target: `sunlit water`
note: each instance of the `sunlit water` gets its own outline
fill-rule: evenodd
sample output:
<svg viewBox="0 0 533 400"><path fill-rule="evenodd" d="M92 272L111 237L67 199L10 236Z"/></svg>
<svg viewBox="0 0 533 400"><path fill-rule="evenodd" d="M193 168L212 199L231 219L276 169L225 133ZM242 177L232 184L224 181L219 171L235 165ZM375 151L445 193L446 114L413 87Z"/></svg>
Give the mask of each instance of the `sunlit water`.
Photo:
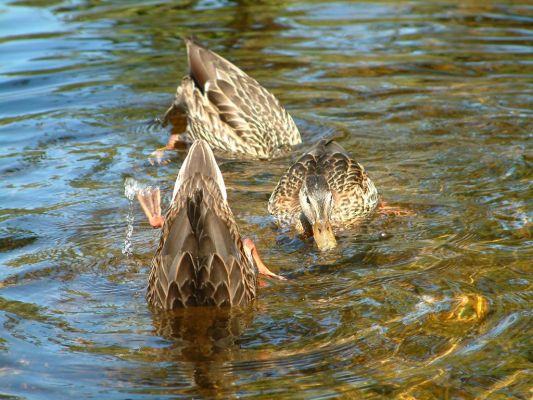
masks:
<svg viewBox="0 0 533 400"><path fill-rule="evenodd" d="M183 397L473 399L527 399L532 395L532 200L533 8L529 1L486 2L379 1L374 3L215 1L42 1L2 2L0 14L0 398L60 399L65 398L133 399ZM148 227L140 208L124 196L126 178L162 188L165 205L185 151L172 153L168 164L157 167L149 164L150 152L164 144L170 132L153 121L164 113L187 66L181 37L192 33L270 88L294 116L304 136L304 145L287 158L269 162L220 161L233 210L243 233L255 239L269 268L291 279L286 282L262 281L258 301L248 308L226 312L203 310L167 315L151 314L144 297L150 260L159 235ZM321 256L310 243L274 229L265 204L281 173L304 148L323 137L334 137L366 168L386 202L415 211L414 217L377 216L356 232L341 236L337 250Z"/></svg>

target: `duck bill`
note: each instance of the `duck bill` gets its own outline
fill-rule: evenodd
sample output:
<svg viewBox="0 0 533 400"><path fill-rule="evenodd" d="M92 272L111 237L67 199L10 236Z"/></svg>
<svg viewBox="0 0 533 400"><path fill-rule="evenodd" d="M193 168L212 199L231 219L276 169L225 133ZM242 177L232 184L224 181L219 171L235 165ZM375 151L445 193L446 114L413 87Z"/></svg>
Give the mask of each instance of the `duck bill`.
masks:
<svg viewBox="0 0 533 400"><path fill-rule="evenodd" d="M336 240L330 223L328 222L319 221L314 224L312 228L313 232L314 239L316 243L319 250L324 251L332 249L336 246Z"/></svg>

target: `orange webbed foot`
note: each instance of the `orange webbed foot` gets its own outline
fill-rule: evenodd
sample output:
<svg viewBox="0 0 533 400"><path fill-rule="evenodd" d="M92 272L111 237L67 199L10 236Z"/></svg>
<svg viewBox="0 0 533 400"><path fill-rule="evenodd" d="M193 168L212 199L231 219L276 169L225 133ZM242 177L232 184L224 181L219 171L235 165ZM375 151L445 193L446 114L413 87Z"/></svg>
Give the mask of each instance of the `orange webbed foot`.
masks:
<svg viewBox="0 0 533 400"><path fill-rule="evenodd" d="M154 229L163 227L164 219L161 214L160 196L160 192L159 188L149 188L139 190L137 193L137 198L144 212L148 219L150 224Z"/></svg>
<svg viewBox="0 0 533 400"><path fill-rule="evenodd" d="M186 148L190 144L190 140L186 134L170 134L167 144L163 147L157 149L150 154L149 161L151 165L164 165L169 163L170 161L166 156L169 151L174 151L180 148Z"/></svg>

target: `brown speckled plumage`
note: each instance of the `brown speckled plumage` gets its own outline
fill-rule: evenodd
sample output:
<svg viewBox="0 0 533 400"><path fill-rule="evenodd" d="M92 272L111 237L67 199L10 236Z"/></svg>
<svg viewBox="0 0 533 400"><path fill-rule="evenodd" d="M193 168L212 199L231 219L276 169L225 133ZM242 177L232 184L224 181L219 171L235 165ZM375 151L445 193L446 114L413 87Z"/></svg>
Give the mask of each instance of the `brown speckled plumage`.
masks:
<svg viewBox="0 0 533 400"><path fill-rule="evenodd" d="M237 225L227 202L225 190L221 175L209 145L204 141L196 141L192 146L179 172L172 203L166 214L158 248L152 261L147 298L149 302L157 308L170 309L193 306L231 306L249 303L256 295L257 273L253 262L245 253Z"/></svg>
<svg viewBox="0 0 533 400"><path fill-rule="evenodd" d="M213 149L238 155L245 158L264 159L275 157L287 151L291 146L301 143L301 136L293 120L276 98L256 81L230 62L204 47L187 38L186 42L189 65L189 74L185 76L177 90L176 97L166 116L165 121L175 108L184 110L187 116L187 135L192 139L202 139L207 141Z"/></svg>
<svg viewBox="0 0 533 400"><path fill-rule="evenodd" d="M303 183L306 178L313 175L324 177L327 184L326 190L332 193L333 199L333 207L330 219L333 228L338 229L355 224L372 213L378 204L378 192L362 166L351 158L341 146L332 140L322 140L309 151L300 157L281 178L270 198L268 205L268 210L275 218L277 223L281 225L290 225L294 227L301 233L307 232L309 227L303 215L299 197L299 193Z"/></svg>

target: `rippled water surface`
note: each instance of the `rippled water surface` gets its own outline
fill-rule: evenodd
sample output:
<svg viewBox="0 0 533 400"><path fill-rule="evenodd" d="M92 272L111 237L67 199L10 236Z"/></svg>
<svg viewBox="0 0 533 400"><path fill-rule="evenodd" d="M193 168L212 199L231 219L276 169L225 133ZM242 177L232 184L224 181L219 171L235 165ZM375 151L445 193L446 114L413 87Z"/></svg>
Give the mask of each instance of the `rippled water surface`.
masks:
<svg viewBox="0 0 533 400"><path fill-rule="evenodd" d="M93 1L30 0L0 3L0 398L60 399L81 398L113 399L242 397L271 398L530 399L532 383L532 201L533 7L529 1L381 1L364 3L307 1ZM269 162L220 160L231 203L243 234L255 238L270 268L290 278L287 282L263 280L258 301L249 308L225 312L198 310L169 316L150 313L144 297L150 260L159 234L149 228L139 207L124 196L124 181L130 177L168 192L186 151L175 151L165 166L151 166L150 153L165 143L170 130L157 125L187 67L181 37L193 34L274 91L294 117L304 136L304 145L286 158ZM304 148L323 137L335 137L366 168L386 202L415 211L415 216L377 216L356 232L341 236L337 250L321 256L310 243L274 229L265 204L281 173ZM123 253L131 219L131 256ZM182 132L185 121L180 119L174 129Z"/></svg>

